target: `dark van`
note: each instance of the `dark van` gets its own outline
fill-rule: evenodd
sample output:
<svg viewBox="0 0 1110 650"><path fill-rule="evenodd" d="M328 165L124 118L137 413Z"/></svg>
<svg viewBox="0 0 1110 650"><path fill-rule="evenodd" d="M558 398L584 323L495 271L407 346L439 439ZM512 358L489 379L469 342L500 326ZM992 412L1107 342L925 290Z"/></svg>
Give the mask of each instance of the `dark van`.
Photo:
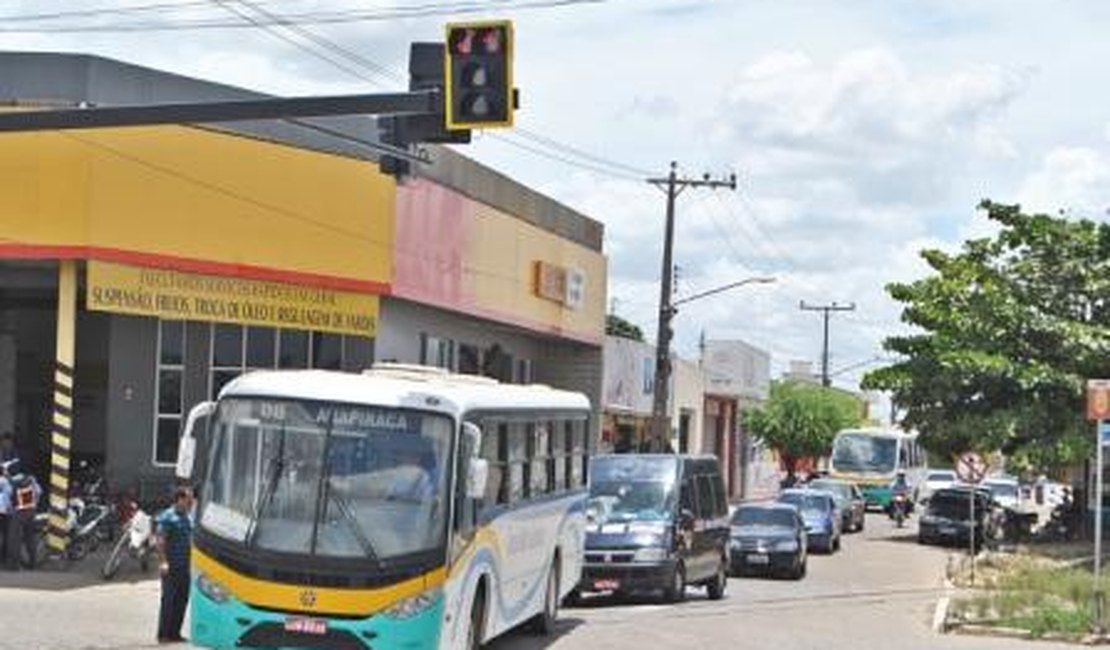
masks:
<svg viewBox="0 0 1110 650"><path fill-rule="evenodd" d="M590 462L585 564L579 591L622 593L660 591L669 602L684 600L687 585L706 585L710 599L722 599L727 585L730 528L726 492L717 457L655 454L595 456Z"/></svg>

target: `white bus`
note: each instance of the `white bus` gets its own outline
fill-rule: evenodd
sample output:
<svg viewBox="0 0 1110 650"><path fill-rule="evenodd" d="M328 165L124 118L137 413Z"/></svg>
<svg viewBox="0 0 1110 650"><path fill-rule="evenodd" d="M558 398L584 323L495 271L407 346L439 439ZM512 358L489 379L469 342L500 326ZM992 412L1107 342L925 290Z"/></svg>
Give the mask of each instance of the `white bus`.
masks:
<svg viewBox="0 0 1110 650"><path fill-rule="evenodd" d="M561 601L579 582L583 559L590 403L584 395L538 386L512 385L415 366L382 365L361 375L326 371L258 371L241 376L223 388L217 402L196 406L186 423L177 472L199 486L191 603L192 643L209 648L274 647L353 648L472 648L526 621L543 634L551 631Z"/></svg>
<svg viewBox="0 0 1110 650"><path fill-rule="evenodd" d="M892 499L891 487L899 471L904 472L911 493L923 479L927 466L926 452L918 444L918 433L893 429L865 428L840 431L834 439L830 464L830 476L857 484L863 493L869 507L888 508Z"/></svg>

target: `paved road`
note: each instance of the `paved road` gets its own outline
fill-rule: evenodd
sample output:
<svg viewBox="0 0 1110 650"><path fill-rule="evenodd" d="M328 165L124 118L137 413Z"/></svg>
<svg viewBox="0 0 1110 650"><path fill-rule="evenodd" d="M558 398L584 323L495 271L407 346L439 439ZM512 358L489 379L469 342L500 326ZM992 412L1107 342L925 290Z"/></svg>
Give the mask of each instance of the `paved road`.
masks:
<svg viewBox="0 0 1110 650"><path fill-rule="evenodd" d="M846 536L842 551L834 556L812 556L808 576L801 582L755 579L732 579L727 599L710 603L700 591L691 589L689 602L672 606L647 601L638 604L596 603L563 612L557 636L547 640L516 633L492 644L492 650L646 649L665 648L772 648L783 650L838 648L900 650L1029 648L1039 650L1070 647L1040 643L934 635L929 628L936 602L943 590L942 579L949 552L915 545L912 528L897 531L882 515L869 515L866 533ZM150 646L155 622L157 585L153 580L74 588L68 576L29 579L0 573L0 650L133 648Z"/></svg>

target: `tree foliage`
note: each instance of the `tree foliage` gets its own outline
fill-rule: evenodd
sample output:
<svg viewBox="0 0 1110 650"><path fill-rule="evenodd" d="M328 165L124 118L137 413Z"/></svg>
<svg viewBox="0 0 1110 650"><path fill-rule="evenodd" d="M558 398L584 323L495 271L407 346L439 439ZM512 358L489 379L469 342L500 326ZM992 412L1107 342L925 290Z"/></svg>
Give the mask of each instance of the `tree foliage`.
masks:
<svg viewBox="0 0 1110 650"><path fill-rule="evenodd" d="M902 320L921 330L911 335L888 337L883 346L902 360L864 376L864 388L890 390L895 403L906 411L904 425L918 429L928 450L947 456L968 449L1003 452L1040 466L1071 462L1086 452L1083 413L1083 388L1086 378L1110 376L1110 226L1092 221L1021 212L1019 206L984 202L979 206L999 228L995 236L967 241L956 255L928 249L920 253L932 270L931 276L909 283L893 283L886 288L891 296L903 304Z"/></svg>
<svg viewBox="0 0 1110 650"><path fill-rule="evenodd" d="M642 342L644 339L641 328L622 318L614 314L608 314L606 321L606 334L608 335L631 339Z"/></svg>
<svg viewBox="0 0 1110 650"><path fill-rule="evenodd" d="M772 384L769 400L761 407L747 411L744 416L747 429L779 454L787 470L792 473L799 458L828 456L835 435L840 429L858 425L862 420L862 405L857 398L846 392L811 384L787 381L779 381Z"/></svg>

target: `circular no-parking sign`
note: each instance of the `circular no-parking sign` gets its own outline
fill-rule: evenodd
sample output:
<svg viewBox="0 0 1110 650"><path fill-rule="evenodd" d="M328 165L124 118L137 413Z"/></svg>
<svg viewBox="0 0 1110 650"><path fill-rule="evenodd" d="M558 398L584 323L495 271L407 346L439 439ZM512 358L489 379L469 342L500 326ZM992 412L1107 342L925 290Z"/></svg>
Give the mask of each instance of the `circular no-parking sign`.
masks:
<svg viewBox="0 0 1110 650"><path fill-rule="evenodd" d="M973 452L965 452L958 457L956 464L956 472L958 477L966 483L977 484L982 481L986 474L987 470L987 465L983 458L977 453Z"/></svg>

